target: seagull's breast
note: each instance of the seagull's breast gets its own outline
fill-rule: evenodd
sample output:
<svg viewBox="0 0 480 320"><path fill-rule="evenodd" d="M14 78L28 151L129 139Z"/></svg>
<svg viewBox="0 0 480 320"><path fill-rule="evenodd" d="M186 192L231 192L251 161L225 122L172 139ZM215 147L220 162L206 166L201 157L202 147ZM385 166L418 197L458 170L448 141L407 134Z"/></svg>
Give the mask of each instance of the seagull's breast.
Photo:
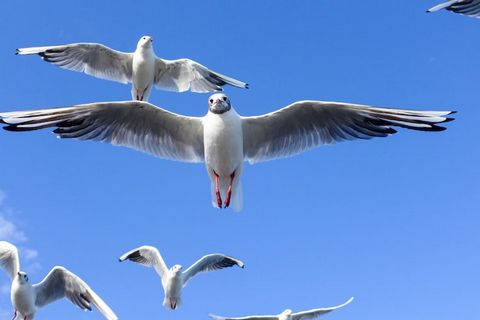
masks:
<svg viewBox="0 0 480 320"><path fill-rule="evenodd" d="M243 163L243 136L241 119L232 107L231 110L222 114L215 114L210 112L203 118L204 136L205 160L207 166L213 169L218 175L227 177Z"/></svg>
<svg viewBox="0 0 480 320"><path fill-rule="evenodd" d="M182 282L182 280L180 276L169 275L164 288L165 292L165 295L169 298L177 298L181 296Z"/></svg>
<svg viewBox="0 0 480 320"><path fill-rule="evenodd" d="M137 50L134 54L132 64L132 81L136 88L143 90L151 86L154 80L155 72L155 56L153 52L147 51Z"/></svg>
<svg viewBox="0 0 480 320"><path fill-rule="evenodd" d="M36 312L35 301L35 297L34 292L32 287L28 285L20 285L14 282L11 289L11 300L14 307L17 310L23 315L31 315Z"/></svg>

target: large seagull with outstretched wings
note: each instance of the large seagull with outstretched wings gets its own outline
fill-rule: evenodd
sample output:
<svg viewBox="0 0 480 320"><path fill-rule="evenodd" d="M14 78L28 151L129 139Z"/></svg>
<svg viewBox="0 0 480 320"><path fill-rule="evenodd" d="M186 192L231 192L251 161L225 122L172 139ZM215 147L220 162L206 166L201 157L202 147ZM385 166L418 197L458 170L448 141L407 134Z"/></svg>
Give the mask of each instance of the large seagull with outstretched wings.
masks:
<svg viewBox="0 0 480 320"><path fill-rule="evenodd" d="M95 103L58 108L0 113L0 123L5 124L4 129L11 131L27 131L55 127L54 132L61 138L75 138L83 140L96 140L129 147L167 159L189 162L204 162L211 181L212 204L219 208L232 206L238 212L242 207L242 197L241 178L244 160L253 163L294 155L319 146L345 140L366 139L377 137L384 137L397 132L393 127L398 127L422 131L441 131L446 129L438 124L453 120L449 116L453 111L419 111L400 109L380 108L347 103L316 101L300 101L273 112L258 116L243 117L238 114L225 94L219 93L212 95L209 99L207 115L200 117L190 117L173 113L146 102L136 101Z"/></svg>

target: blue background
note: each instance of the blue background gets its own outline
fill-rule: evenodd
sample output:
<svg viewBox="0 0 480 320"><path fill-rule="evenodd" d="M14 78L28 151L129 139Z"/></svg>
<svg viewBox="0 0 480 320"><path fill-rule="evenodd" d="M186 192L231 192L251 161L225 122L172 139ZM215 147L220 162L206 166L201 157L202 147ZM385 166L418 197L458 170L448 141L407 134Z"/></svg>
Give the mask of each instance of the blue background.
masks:
<svg viewBox="0 0 480 320"><path fill-rule="evenodd" d="M48 2L4 1L0 3L0 26L3 31L0 46L1 111L59 106L102 101L130 99L130 86L98 79L52 66L35 57L14 56L14 48L96 41L121 51L134 51L139 36L153 35L156 55L169 59L188 57L224 74L249 82L252 89L225 88L235 108L243 116L269 112L301 99L329 100L415 109L458 110L457 120L447 125L449 130L439 133L408 132L403 130L389 138L340 143L281 160L245 167L243 176L245 211L217 210L210 206L210 184L204 166L165 161L128 149L98 143L58 140L48 131L20 134L0 132L1 189L7 196L0 207L0 216L11 223L17 232L3 234L25 251L39 252L23 259L23 267L36 283L55 265L61 264L81 276L104 298L121 319L207 319L208 312L223 315L276 314L289 307L295 311L338 304L355 295L352 305L324 317L335 319L474 319L480 315L479 297L480 157L478 146L480 21L445 12L426 15L425 11L437 1L118 1ZM204 254L220 252L244 259L246 267L197 276L183 293L184 306L173 313L162 308L163 292L155 271L127 262L120 264L116 260L123 252L143 244L157 245L169 266L178 263L186 267ZM150 102L178 113L201 116L206 113L208 94L172 93L153 90ZM67 300L40 311L36 318L102 319L98 312L85 314L73 308ZM8 293L0 293L0 312L6 320L12 314ZM8 292L9 279L1 274L0 285Z"/></svg>

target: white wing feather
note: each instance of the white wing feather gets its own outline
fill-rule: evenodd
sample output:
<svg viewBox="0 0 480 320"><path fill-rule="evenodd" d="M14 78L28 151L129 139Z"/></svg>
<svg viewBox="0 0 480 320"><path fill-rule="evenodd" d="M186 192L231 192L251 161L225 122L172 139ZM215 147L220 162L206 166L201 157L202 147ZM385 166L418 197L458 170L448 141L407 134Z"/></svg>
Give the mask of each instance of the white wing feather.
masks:
<svg viewBox="0 0 480 320"><path fill-rule="evenodd" d="M36 296L35 305L38 307L42 307L53 302L65 297L73 303L83 310L92 310L90 304L93 304L107 320L116 320L118 319L114 312L107 305L81 278L64 268L58 266L53 268L47 276L39 283L33 286Z"/></svg>
<svg viewBox="0 0 480 320"><path fill-rule="evenodd" d="M119 259L120 263L121 262L128 260L135 262L148 267L154 267L156 271L160 276L163 284L166 280L168 269L160 253L157 248L150 246L142 246L132 250L122 255Z"/></svg>
<svg viewBox="0 0 480 320"><path fill-rule="evenodd" d="M231 267L236 265L240 267L240 268L244 268L244 264L241 260L221 254L210 254L201 258L183 272L183 286L186 286L189 280L197 274L201 272L205 272L214 271L225 268Z"/></svg>
<svg viewBox="0 0 480 320"><path fill-rule="evenodd" d="M10 131L28 131L51 127L57 127L54 131L61 138L76 138L84 140L94 140L108 142L114 145L125 146L164 158L188 162L204 162L203 131L203 126L201 118L181 116L167 111L145 102L137 101L128 101L126 102L111 102L80 105L70 107L0 113L0 123L8 124L3 128Z"/></svg>
<svg viewBox="0 0 480 320"><path fill-rule="evenodd" d="M12 279L15 277L20 270L18 251L16 247L12 244L8 242L4 241L0 241L0 267L2 267Z"/></svg>
<svg viewBox="0 0 480 320"><path fill-rule="evenodd" d="M329 144L340 141L358 139L369 139L373 137L385 137L396 132L391 126L395 126L424 131L440 131L446 129L436 124L453 120L445 117L453 112L447 111L418 111L398 109L376 108L367 106L344 103L316 101L300 101L274 112L260 116L242 117L244 144L244 157L251 163L289 156L299 153L324 144Z"/></svg>
<svg viewBox="0 0 480 320"><path fill-rule="evenodd" d="M22 55L27 55L38 54L46 61L68 70L83 72L87 74L98 78L125 83L131 82L132 78L132 69L133 53L120 52L112 49L101 44L93 43L75 43L66 45L37 47L23 48L17 49L17 54Z"/></svg>
<svg viewBox="0 0 480 320"><path fill-rule="evenodd" d="M319 316L330 312L345 306L352 302L353 301L353 297L347 301L343 304L331 307L314 309L296 313L291 314L291 320L304 320L313 319L319 317Z"/></svg>
<svg viewBox="0 0 480 320"><path fill-rule="evenodd" d="M222 86L226 84L241 88L248 88L248 84L213 71L198 63L189 59L167 60L156 58L155 71L156 74L154 81L156 86L161 89L170 91L181 92L189 90L193 92L201 92L222 91Z"/></svg>
<svg viewBox="0 0 480 320"><path fill-rule="evenodd" d="M480 18L480 0L451 0L437 5L427 10L427 12L435 12L444 9L463 15L471 17Z"/></svg>

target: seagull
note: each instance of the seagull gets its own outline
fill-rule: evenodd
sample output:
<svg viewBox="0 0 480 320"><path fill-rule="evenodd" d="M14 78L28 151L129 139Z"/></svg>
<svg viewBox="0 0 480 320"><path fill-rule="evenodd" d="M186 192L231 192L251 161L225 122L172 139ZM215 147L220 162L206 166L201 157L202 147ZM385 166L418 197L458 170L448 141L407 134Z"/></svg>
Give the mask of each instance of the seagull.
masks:
<svg viewBox="0 0 480 320"><path fill-rule="evenodd" d="M78 43L55 46L20 48L16 50L16 54L23 55L39 54L44 60L65 69L82 72L98 78L125 83L132 82L132 99L136 100L147 101L151 90L154 85L159 89L168 91L183 92L189 90L196 92L203 92L222 91L222 86L226 84L241 88L248 88L248 84L208 69L204 66L190 59L167 60L159 58L155 55L152 45L153 40L152 36L142 36L138 42L137 47L134 53L127 53L114 50L101 44L93 43Z"/></svg>
<svg viewBox="0 0 480 320"><path fill-rule="evenodd" d="M38 309L60 299L65 297L73 303L83 310L87 310L92 311L91 304L93 304L102 314L107 320L114 320L118 319L114 313L100 297L81 279L76 275L64 268L59 266L54 267L46 277L39 283L34 285L30 284L28 275L20 270L19 258L17 248L11 243L4 241L0 241L0 265L12 279L11 290L11 300L12 304L15 309L12 320L18 319L27 320L32 320Z"/></svg>
<svg viewBox="0 0 480 320"><path fill-rule="evenodd" d="M467 16L471 17L480 18L480 0L451 0L446 2L439 4L427 10L427 12L435 12L444 9L457 13Z"/></svg>
<svg viewBox="0 0 480 320"><path fill-rule="evenodd" d="M148 103L139 101L93 103L60 108L0 113L0 123L7 124L3 128L9 131L28 131L51 127L57 127L54 131L60 138L77 138L83 140L95 140L133 148L163 158L187 162L205 162L207 171L211 181L212 205L219 208L232 206L234 211L241 211L243 202L241 180L244 160L253 163L294 155L319 146L345 140L368 139L375 137L385 137L396 132L393 126L422 131L441 131L446 129L436 124L453 120L447 116L454 112L448 111L416 111L412 110L379 108L347 103L316 101L300 101L273 112L258 116L243 117L238 114L232 106L230 99L224 93L216 93L209 98L207 115L200 117L192 117L176 114Z"/></svg>
<svg viewBox="0 0 480 320"><path fill-rule="evenodd" d="M141 246L122 255L119 259L120 262L128 260L150 267L154 267L156 271L160 276L165 295L163 305L168 309L174 310L182 304L181 296L182 290L187 284L190 279L199 273L213 271L237 265L241 268L244 268L244 263L238 259L221 254L210 254L201 258L182 273L183 267L177 264L168 269L157 248L150 246Z"/></svg>
<svg viewBox="0 0 480 320"><path fill-rule="evenodd" d="M353 297L347 301L343 304L331 307L314 309L295 313L292 313L292 309L286 309L281 313L277 315L257 315L241 317L226 317L210 314L210 317L216 320L302 320L313 319L337 309L338 309L347 305L353 301Z"/></svg>

